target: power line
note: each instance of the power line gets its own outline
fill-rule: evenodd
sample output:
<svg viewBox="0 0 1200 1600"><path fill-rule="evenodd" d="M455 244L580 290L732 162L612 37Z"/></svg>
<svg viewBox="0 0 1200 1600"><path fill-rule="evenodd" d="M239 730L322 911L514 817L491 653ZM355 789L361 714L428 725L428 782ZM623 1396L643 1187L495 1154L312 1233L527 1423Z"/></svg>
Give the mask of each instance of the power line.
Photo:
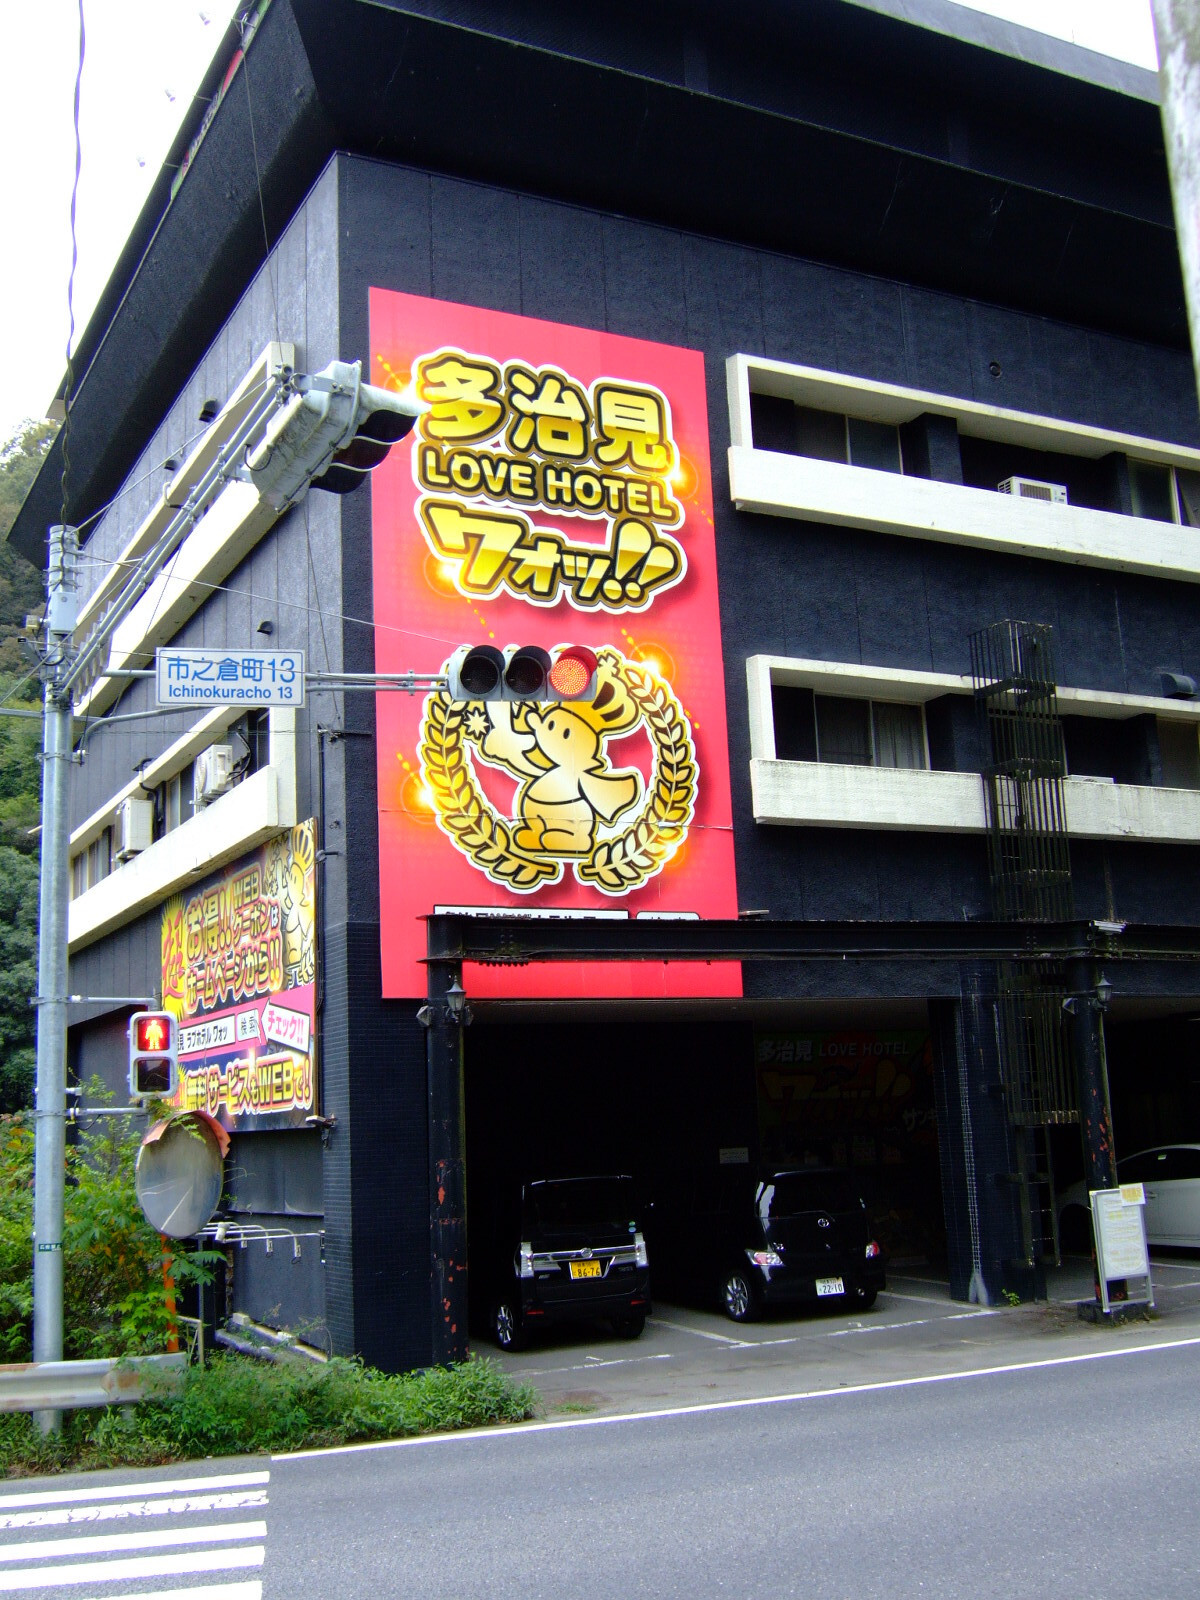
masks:
<svg viewBox="0 0 1200 1600"><path fill-rule="evenodd" d="M75 326L73 302L74 282L78 259L77 218L77 202L82 162L80 119L82 77L86 50L86 39L83 0L78 0L79 34L79 52L73 99L73 126L75 146L75 165L70 204L71 261L67 292L67 303L69 327L66 354L66 376L64 392L64 418L62 432L62 468L60 484L61 504L60 522L66 525L69 469L69 438L74 386L73 351Z"/></svg>

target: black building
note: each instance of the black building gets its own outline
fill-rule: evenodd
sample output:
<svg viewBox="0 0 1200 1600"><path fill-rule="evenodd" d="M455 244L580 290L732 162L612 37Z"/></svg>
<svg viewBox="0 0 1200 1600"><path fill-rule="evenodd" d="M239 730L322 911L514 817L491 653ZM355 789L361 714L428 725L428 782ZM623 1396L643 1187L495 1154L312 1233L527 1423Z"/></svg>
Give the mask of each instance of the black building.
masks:
<svg viewBox="0 0 1200 1600"><path fill-rule="evenodd" d="M368 487L346 497L313 492L282 514L252 482L222 485L122 623L78 709L86 756L72 790L71 990L111 996L163 994L182 1014L189 1096L231 1125L232 1307L387 1367L418 1366L446 1347L431 1250L445 1146L438 1057L420 1020L424 916L436 907L823 920L1197 925L1200 822L1200 430L1153 76L932 0L823 0L549 9L526 0L272 0L235 30L83 338L70 410L69 518L84 530L84 636L253 409L297 372L360 360L383 387L417 386L427 410ZM482 1215L506 1180L603 1166L633 1172L648 1191L707 1165L783 1157L852 1164L869 1186L895 1255L945 1257L957 1297L1034 1293L1054 1239L1052 1193L1083 1170L1065 998L1091 1003L1068 970L938 960L827 959L565 973L553 965L467 969L475 1020L463 1034L468 1214ZM531 764L532 724L454 720L434 691L362 693L345 675L442 670L457 643L565 643L579 637L605 657L625 718L572 766ZM1121 961L1115 933L1106 1048L1118 1150L1200 1133L1192 1020L1200 993L1194 962ZM298 707L154 710L154 683L112 674L151 663L156 646L221 663L266 646L324 675ZM123 1081L126 1009L92 1006L72 1030L72 1071ZM60 511L61 435L10 536L34 560ZM987 704L1040 743L1015 780ZM1026 700L976 693L1018 679Z"/></svg>

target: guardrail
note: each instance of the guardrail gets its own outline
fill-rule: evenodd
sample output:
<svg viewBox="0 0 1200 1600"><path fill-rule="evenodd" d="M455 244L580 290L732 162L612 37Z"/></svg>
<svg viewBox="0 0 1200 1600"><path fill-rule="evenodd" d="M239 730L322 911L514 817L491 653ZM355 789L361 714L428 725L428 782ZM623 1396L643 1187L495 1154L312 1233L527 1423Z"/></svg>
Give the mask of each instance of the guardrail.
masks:
<svg viewBox="0 0 1200 1600"><path fill-rule="evenodd" d="M0 1412L64 1410L136 1403L150 1397L156 1397L177 1387L188 1364L187 1352L147 1356L39 1363L0 1364Z"/></svg>

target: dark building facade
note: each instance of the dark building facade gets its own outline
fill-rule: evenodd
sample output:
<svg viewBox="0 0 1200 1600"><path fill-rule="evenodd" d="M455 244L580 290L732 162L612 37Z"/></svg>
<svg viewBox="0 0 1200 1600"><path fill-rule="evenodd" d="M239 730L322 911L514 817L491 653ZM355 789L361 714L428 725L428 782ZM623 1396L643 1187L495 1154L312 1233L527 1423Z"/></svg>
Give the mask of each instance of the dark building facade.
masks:
<svg viewBox="0 0 1200 1600"><path fill-rule="evenodd" d="M180 135L181 178L163 177L83 341L70 417L70 519L83 526L85 635L132 556L142 555L278 373L361 360L381 385L422 384L426 412L371 485L345 497L313 492L279 516L248 483L233 484L199 516L125 621L78 709L86 752L72 798L71 990L178 1001L198 1095L229 1124L230 1307L390 1368L426 1364L439 1347L430 1240L439 1182L424 981L409 955L434 907L764 918L770 922L989 920L1012 864L981 773L996 766L971 640L1012 619L1051 656L1048 768L1059 820L1042 831L1064 864L1053 918L1191 928L1200 921L1200 620L1200 434L1153 77L943 5L821 0L554 11L532 4L271 0L209 120ZM860 1173L896 1257L944 1258L959 1298L1033 1293L1053 1239L1053 1192L1082 1171L1077 1101L1060 1016L1070 974L1039 978L1036 1002L996 963L840 960L566 976L553 967L468 969L475 1019L463 1033L467 1217L482 1215L514 1175L631 1170L647 1193L721 1161L830 1160ZM554 791L587 839L554 847L524 745L482 773L501 723L463 730L475 806L518 864L548 859L558 876L520 887L446 818L415 817L431 781L431 702L355 687L346 675L441 670L455 645L487 636L506 605L547 648L583 632L650 730L590 757L611 798L585 807L583 785ZM1200 1132L1191 1018L1200 990L1194 962L1123 963L1115 953L1105 1039L1118 1151ZM302 707L192 709L105 723L155 706L153 682L111 676L167 647L227 657L257 646L303 653L312 681ZM669 846L628 887L596 886L597 849L649 824L667 760L664 715L698 767ZM581 464L621 484L598 539L645 539L624 576L610 544L611 597L589 610L578 531L546 473ZM503 527L532 551L540 524L554 531L554 592L483 576L477 549ZM72 1070L123 1079L125 1010L91 1006L72 1030ZM239 936L242 891L278 918L278 969L258 982L216 960ZM55 448L11 537L40 559L62 472ZM413 610L417 582L392 547L451 567L419 570L441 612ZM1015 1047L1034 1014L1051 1017L1049 1044ZM253 1034L201 1030L253 1008ZM276 1076L235 1075L250 1043ZM527 506L512 461L535 463Z"/></svg>

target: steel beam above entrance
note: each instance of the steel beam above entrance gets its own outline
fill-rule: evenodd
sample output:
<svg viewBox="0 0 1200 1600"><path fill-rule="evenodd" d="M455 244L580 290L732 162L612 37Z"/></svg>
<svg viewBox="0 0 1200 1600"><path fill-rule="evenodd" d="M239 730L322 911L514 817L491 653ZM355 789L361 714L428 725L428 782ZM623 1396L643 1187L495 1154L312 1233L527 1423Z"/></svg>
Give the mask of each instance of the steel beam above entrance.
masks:
<svg viewBox="0 0 1200 1600"><path fill-rule="evenodd" d="M1044 923L984 921L824 921L624 919L457 913L436 913L427 917L427 961L511 965L559 961L713 961L786 962L802 960L921 961L1019 960L1033 963L1092 957L1114 962L1200 961L1200 927L1100 923L1084 920Z"/></svg>

